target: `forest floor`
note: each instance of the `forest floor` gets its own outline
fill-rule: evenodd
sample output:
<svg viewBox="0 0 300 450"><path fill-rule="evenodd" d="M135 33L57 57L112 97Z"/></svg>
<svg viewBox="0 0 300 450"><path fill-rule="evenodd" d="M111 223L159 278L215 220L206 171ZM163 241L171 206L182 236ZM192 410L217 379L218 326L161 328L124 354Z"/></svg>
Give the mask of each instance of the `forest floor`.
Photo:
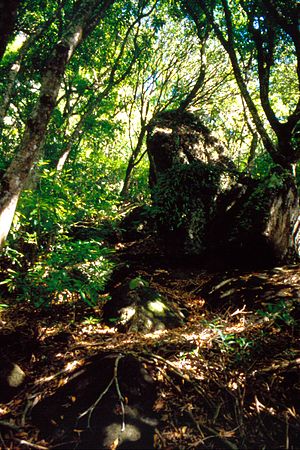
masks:
<svg viewBox="0 0 300 450"><path fill-rule="evenodd" d="M220 449L300 449L300 381L299 372L300 362L299 331L300 265L293 265L265 270L212 272L195 267L164 264L160 261L148 263L146 258L138 258L141 242L118 246L123 259L135 257L135 274L147 280L153 287L185 310L186 320L182 327L150 333L121 332L102 322L102 306L90 307L73 295L67 299L60 296L45 308L35 308L29 303L15 303L13 298L10 307L0 313L2 347L4 344L11 360L20 365L26 374L26 382L12 397L0 405L0 447L4 449L29 448L39 449L58 448L102 448L97 441L86 437L92 421L101 423L101 404L114 380L120 407L113 412L126 424L126 396L120 393L122 372L117 374L119 361L126 356L136 358L151 374L155 389L148 394L153 397L152 408L153 412L151 444L145 439L114 440L105 448ZM113 373L109 386L96 388L87 383L82 396L76 383L66 390L74 378L74 373L83 373L87 364L100 355L105 357L109 354L114 355ZM97 368L96 378L102 378Z"/></svg>

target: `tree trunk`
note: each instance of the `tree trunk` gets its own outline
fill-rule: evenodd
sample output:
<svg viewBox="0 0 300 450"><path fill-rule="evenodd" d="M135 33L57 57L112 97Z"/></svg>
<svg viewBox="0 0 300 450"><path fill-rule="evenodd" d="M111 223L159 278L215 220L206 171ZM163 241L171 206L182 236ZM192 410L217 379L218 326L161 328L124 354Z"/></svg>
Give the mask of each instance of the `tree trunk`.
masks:
<svg viewBox="0 0 300 450"><path fill-rule="evenodd" d="M52 53L42 78L39 100L35 106L32 113L27 122L23 138L21 142L19 151L8 168L0 183L1 187L0 200L0 250L4 244L12 223L13 218L19 197L41 155L41 151L50 117L56 103L58 93L66 66L78 46L82 41L93 29L97 24L95 14L98 20L102 17L106 10L115 0L108 0L101 2L98 0L85 0L75 6L75 9L72 22L68 25L61 41L57 43Z"/></svg>
<svg viewBox="0 0 300 450"><path fill-rule="evenodd" d="M144 124L141 129L136 147L133 150L131 155L130 156L127 167L125 175L123 187L121 191L120 195L125 198L128 194L128 192L130 187L132 171L135 168L142 158L141 157L139 161L136 161L140 154L143 144L146 132L146 125Z"/></svg>
<svg viewBox="0 0 300 450"><path fill-rule="evenodd" d="M134 159L132 154L129 159L125 174L123 186L120 195L124 198L126 198L128 195L129 190L131 181L131 175L134 168Z"/></svg>

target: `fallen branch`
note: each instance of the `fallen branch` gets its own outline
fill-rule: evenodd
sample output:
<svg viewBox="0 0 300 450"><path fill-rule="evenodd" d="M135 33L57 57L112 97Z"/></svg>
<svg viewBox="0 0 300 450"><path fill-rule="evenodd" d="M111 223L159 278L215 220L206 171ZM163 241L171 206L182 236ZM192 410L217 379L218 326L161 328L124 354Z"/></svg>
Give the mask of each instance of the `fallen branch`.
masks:
<svg viewBox="0 0 300 450"><path fill-rule="evenodd" d="M118 381L117 373L118 369L118 363L122 356L123 355L119 355L117 359L116 357L116 360L114 368L114 380L116 388L117 393L120 401L122 412L122 425L121 432L125 431L125 416L124 399L121 393Z"/></svg>
<svg viewBox="0 0 300 450"><path fill-rule="evenodd" d="M121 431L123 432L125 429L125 415L124 400L122 395L120 391L117 375L118 373L118 366L120 359L124 357L124 355L120 354L119 354L116 359L115 361L113 378L110 381L105 389L101 393L94 403L85 411L79 415L78 419L80 419L85 416L88 415L88 428L90 428L90 424L92 415L96 407L101 401L104 396L109 390L111 386L115 383L116 388L119 399L121 404L122 412L122 427Z"/></svg>
<svg viewBox="0 0 300 450"><path fill-rule="evenodd" d="M271 366L257 370L256 373L261 373L261 372L265 373L277 371L298 370L300 363L300 358L295 359L297 360L289 361L281 361L280 363L276 364L272 364Z"/></svg>
<svg viewBox="0 0 300 450"><path fill-rule="evenodd" d="M104 396L109 390L113 383L114 379L113 377L112 379L109 383L105 389L100 395L94 403L85 411L79 415L79 419L80 419L86 415L88 414L88 428L90 428L90 421L93 413L96 407L100 402Z"/></svg>

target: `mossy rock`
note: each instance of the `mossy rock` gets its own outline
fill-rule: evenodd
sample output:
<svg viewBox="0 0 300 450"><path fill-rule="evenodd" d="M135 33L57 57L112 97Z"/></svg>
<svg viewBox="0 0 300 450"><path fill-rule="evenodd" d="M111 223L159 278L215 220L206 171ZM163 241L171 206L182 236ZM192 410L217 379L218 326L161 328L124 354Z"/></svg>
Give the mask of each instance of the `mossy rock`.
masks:
<svg viewBox="0 0 300 450"><path fill-rule="evenodd" d="M119 331L141 332L145 333L150 332L178 327L183 325L184 320L184 316L179 307L167 299L155 289L149 286L148 282L138 277L126 281L113 292L111 298L104 307L104 319L109 323L118 327Z"/></svg>

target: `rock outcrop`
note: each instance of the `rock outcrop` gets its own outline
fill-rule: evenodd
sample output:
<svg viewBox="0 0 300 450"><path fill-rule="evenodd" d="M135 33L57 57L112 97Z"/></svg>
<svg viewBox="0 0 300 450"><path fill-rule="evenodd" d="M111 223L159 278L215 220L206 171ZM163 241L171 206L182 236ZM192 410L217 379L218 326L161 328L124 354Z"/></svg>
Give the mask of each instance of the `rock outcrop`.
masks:
<svg viewBox="0 0 300 450"><path fill-rule="evenodd" d="M194 114L186 112L168 111L157 115L149 124L147 141L150 164L149 182L152 189L153 206L156 210L157 224L158 231L166 243L167 253L176 257L195 256L213 264L240 266L267 265L289 262L292 258L299 257L300 245L300 230L299 199L294 179L291 175L279 167L262 179L253 179L249 176L238 173L233 162L225 156L224 146L210 132Z"/></svg>

